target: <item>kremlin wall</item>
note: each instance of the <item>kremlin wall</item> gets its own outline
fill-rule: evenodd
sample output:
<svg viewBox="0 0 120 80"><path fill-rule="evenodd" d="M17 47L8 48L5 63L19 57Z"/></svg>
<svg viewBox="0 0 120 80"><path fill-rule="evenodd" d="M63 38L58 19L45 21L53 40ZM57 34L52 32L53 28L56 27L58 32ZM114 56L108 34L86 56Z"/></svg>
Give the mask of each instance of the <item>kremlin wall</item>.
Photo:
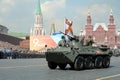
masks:
<svg viewBox="0 0 120 80"><path fill-rule="evenodd" d="M43 26L43 18L41 9L40 4L40 0L38 0L38 2L35 13L35 20L34 25L31 29L30 32L30 36L28 36L24 39L19 38L15 37L5 34L0 34L0 41L1 41L0 43L3 43L4 45L4 42L10 45L13 45L17 47L15 48L19 48L28 49L34 51L45 51L46 49L45 50L45 45L46 45L51 48L52 47L58 46L57 45L60 40L62 38L60 37L64 34L56 33L55 32L55 26L56 25L52 24L52 28L50 34L52 35L48 36L45 35L46 31ZM120 46L120 34L117 34L116 31L116 26L114 22L114 18L113 14L112 9L111 9L108 21L109 21L109 24L107 25L104 23L96 23L94 26L92 23L92 19L89 11L88 14L86 22L87 24L86 23L85 28L84 30L80 30L80 34L79 37L84 37L85 39L85 43L89 36L91 36L92 37L94 41L96 46L104 44L107 45L112 48L118 48L116 47ZM7 29L4 31L8 31ZM72 25L72 24L73 23L69 24ZM14 46L9 46L12 47Z"/></svg>

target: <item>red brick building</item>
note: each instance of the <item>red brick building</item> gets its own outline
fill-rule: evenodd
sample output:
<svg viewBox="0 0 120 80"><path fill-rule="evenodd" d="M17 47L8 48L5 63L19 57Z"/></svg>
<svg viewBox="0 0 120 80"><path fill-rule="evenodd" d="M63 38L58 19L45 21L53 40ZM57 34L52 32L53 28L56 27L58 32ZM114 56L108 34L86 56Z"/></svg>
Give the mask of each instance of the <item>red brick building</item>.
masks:
<svg viewBox="0 0 120 80"><path fill-rule="evenodd" d="M97 23L93 26L91 23L92 21L90 13L88 13L87 20L87 24L85 26L85 33L84 37L85 35L85 40L87 40L89 36L92 36L93 40L94 40L96 45L100 45L105 44L113 48L117 47L118 45L119 47L120 41L119 43L120 39L120 35L116 33L116 26L114 22L114 17L112 11L112 9L111 9L109 18L109 22L107 26L105 23Z"/></svg>

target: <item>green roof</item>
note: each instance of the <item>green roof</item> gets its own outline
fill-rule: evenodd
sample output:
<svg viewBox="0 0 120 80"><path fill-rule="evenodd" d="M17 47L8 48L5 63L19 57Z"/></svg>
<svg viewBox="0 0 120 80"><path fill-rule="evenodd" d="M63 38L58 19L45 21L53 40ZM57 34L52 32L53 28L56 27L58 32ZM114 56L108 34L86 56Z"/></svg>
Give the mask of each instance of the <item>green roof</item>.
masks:
<svg viewBox="0 0 120 80"><path fill-rule="evenodd" d="M41 10L40 1L41 0L38 0L38 2L36 10L36 14L42 14Z"/></svg>
<svg viewBox="0 0 120 80"><path fill-rule="evenodd" d="M25 33L15 32L8 32L9 35L17 37L22 37L29 36L29 33Z"/></svg>

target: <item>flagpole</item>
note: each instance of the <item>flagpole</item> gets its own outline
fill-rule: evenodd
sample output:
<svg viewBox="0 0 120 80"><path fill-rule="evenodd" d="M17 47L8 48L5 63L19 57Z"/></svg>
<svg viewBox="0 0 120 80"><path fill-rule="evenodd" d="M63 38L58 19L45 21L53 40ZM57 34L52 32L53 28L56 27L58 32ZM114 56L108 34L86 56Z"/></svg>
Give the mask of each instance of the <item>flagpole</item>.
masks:
<svg viewBox="0 0 120 80"><path fill-rule="evenodd" d="M64 34L66 29L65 26L66 28L66 22L65 24L66 20L66 15L64 18Z"/></svg>

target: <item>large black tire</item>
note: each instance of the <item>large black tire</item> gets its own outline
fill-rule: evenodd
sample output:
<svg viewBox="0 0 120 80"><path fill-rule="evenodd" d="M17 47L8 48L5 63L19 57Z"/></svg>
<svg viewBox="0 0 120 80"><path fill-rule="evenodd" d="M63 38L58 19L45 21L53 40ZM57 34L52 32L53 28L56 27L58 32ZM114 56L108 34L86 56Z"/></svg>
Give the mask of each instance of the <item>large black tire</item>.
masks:
<svg viewBox="0 0 120 80"><path fill-rule="evenodd" d="M65 69L67 64L58 64L59 68L63 70Z"/></svg>
<svg viewBox="0 0 120 80"><path fill-rule="evenodd" d="M85 63L84 64L85 68L90 69L92 69L94 64L93 61L92 57L89 57L85 58Z"/></svg>
<svg viewBox="0 0 120 80"><path fill-rule="evenodd" d="M99 57L96 57L95 62L95 68L102 68L102 63L103 65L102 61L103 63L103 58L101 56L97 56Z"/></svg>
<svg viewBox="0 0 120 80"><path fill-rule="evenodd" d="M74 64L72 63L70 64L69 64L72 70L74 69Z"/></svg>
<svg viewBox="0 0 120 80"><path fill-rule="evenodd" d="M108 68L110 64L110 57L107 56L103 58L103 68Z"/></svg>
<svg viewBox="0 0 120 80"><path fill-rule="evenodd" d="M52 62L48 62L48 67L51 69L56 69L57 65L56 63Z"/></svg>
<svg viewBox="0 0 120 80"><path fill-rule="evenodd" d="M84 65L84 58L82 56L78 56L75 61L74 64L74 69L77 70L82 70Z"/></svg>

